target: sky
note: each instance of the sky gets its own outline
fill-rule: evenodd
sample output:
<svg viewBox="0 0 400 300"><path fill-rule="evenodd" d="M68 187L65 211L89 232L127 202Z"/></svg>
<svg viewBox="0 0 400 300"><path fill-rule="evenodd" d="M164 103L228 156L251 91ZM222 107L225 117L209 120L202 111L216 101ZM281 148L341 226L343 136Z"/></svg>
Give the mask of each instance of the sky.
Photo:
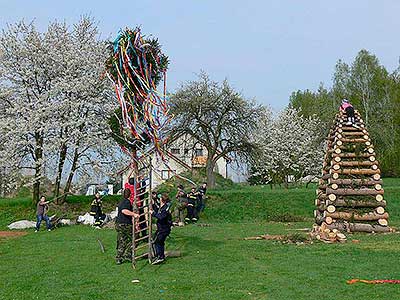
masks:
<svg viewBox="0 0 400 300"><path fill-rule="evenodd" d="M231 84L247 98L254 98L259 102L270 106L276 111L288 105L290 95L293 91L307 89L316 90L321 82L330 88L335 65L339 58L350 64L361 49L366 49L377 56L382 64L391 72L399 65L400 47L400 39L398 38L400 1L392 0L354 0L350 1L282 0L270 1L246 0L196 0L156 0L150 1L122 0L116 1L66 0L0 0L0 29L6 29L8 25L20 20L33 21L42 32L53 19L64 20L70 24L77 22L82 15L89 15L97 21L103 38L113 39L120 28L141 26L143 34L151 34L159 39L165 52L170 57L170 68L168 74L168 90L173 93L184 81L196 79L196 74L203 70L215 80L220 81L227 78Z"/></svg>

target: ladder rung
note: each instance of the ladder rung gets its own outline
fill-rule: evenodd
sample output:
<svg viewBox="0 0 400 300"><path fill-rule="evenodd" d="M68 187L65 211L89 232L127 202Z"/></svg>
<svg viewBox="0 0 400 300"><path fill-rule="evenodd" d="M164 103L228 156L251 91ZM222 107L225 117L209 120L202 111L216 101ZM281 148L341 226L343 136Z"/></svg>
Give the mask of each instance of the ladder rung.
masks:
<svg viewBox="0 0 400 300"><path fill-rule="evenodd" d="M143 244L139 246L134 249L135 251L142 248L150 246L146 243L144 244Z"/></svg>
<svg viewBox="0 0 400 300"><path fill-rule="evenodd" d="M139 225L147 222L148 222L148 220L144 220L138 223L134 223Z"/></svg>
<svg viewBox="0 0 400 300"><path fill-rule="evenodd" d="M145 231L149 229L149 227L147 227L137 230L135 230L135 233L139 233L143 231Z"/></svg>
<svg viewBox="0 0 400 300"><path fill-rule="evenodd" d="M148 236L150 235L147 235L138 239L135 239L135 243L136 242L143 240L150 237Z"/></svg>
<svg viewBox="0 0 400 300"><path fill-rule="evenodd" d="M138 256L135 256L135 260L149 255L149 253L147 252L143 254Z"/></svg>

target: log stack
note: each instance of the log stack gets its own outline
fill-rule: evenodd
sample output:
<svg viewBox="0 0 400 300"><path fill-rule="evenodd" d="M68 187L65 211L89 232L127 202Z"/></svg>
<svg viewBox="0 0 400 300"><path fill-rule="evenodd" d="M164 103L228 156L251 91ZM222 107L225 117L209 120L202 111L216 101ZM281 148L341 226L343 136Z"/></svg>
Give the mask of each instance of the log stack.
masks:
<svg viewBox="0 0 400 300"><path fill-rule="evenodd" d="M327 138L327 150L323 164L322 175L317 189L315 202L316 208L314 212L316 226L313 227L315 231L328 233L329 229L332 233L345 232L389 232L393 230L388 225L389 214L387 212L379 165L372 142L360 114L356 111L355 124L347 125L347 116L341 112L337 114L336 118Z"/></svg>

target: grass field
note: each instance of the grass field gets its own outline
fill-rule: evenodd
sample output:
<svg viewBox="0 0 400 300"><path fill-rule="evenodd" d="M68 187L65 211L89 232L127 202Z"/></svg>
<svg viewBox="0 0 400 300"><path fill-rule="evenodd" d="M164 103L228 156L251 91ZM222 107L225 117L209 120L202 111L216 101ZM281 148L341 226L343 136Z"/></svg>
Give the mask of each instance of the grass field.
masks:
<svg viewBox="0 0 400 300"><path fill-rule="evenodd" d="M400 285L347 285L345 281L352 278L373 279L400 279L400 268L397 264L400 247L400 234L387 235L357 234L349 235L349 243L329 245L317 242L310 245L284 244L272 241L245 241L245 237L268 233L273 234L294 234L296 229L311 226L315 190L302 188L285 190L262 187L236 187L231 189L210 191L210 200L202 222L209 223L210 227L190 226L174 229L167 243L167 250L180 249L183 257L169 259L164 265L150 266L144 261L139 262L137 270L132 270L129 264L114 265L116 233L110 229L96 230L90 227L76 226L61 228L49 233L44 231L35 234L32 229L25 237L0 239L0 299L197 299L398 299L400 295ZM389 204L388 210L391 215L390 225L400 226L400 180L388 179L385 183L385 197ZM29 200L17 199L6 202L0 201L0 226L3 231L6 223L3 218L18 218L32 214ZM101 253L97 239L101 239L106 249L105 253ZM132 283L132 279L139 279L141 283ZM115 199L111 199L109 205L113 207ZM79 211L78 201L72 201ZM361 242L353 243L354 238Z"/></svg>

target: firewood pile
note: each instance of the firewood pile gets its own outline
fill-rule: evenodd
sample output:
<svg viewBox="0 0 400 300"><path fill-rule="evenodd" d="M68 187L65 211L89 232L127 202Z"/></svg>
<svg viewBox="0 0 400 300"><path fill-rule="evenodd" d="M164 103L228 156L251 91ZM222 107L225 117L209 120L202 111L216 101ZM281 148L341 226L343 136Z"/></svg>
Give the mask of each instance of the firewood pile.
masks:
<svg viewBox="0 0 400 300"><path fill-rule="evenodd" d="M328 136L328 146L323 165L322 174L316 194L314 217L316 225L313 229L314 234L325 240L344 240L342 235L337 238L338 233L349 232L390 232L394 230L388 226L389 215L386 211L386 206L379 165L372 142L360 114L356 110L355 124L348 125L346 114L338 113Z"/></svg>

